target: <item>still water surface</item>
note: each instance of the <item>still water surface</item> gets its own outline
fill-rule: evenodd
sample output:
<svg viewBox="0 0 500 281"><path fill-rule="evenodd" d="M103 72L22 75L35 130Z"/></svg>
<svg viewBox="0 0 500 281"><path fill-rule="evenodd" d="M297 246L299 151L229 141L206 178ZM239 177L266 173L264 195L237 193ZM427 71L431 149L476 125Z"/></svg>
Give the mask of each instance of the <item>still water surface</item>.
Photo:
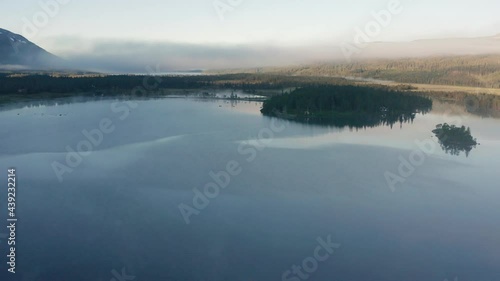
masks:
<svg viewBox="0 0 500 281"><path fill-rule="evenodd" d="M463 106L435 101L430 114L417 116L413 123L356 130L302 124L265 117L260 114L261 103L183 98L163 98L142 100L61 100L55 103L17 105L0 111L0 167L5 179L8 167L16 167L18 180L17 205L18 216L16 280L56 281L61 280L112 280L122 270L137 280L306 280L378 280L382 281L419 280L433 281L454 280L500 280L500 244L500 120L469 112ZM468 125L480 144L468 154L450 155L441 149L431 131L440 123ZM202 209L190 216L188 225L179 208L180 204L193 207L194 188L201 190L214 180L209 173L225 171L228 163L238 164L239 174L230 177L230 183ZM53 168L55 162L67 165L68 148L76 150L79 143L87 139L81 131L99 129L103 119L113 131L103 134L102 141L69 172L62 174L60 182ZM313 255L319 239L329 238L341 246L309 272L283 274ZM398 171L399 166L417 152L425 158L401 175ZM2 240L0 262L3 276L6 270L6 243ZM404 178L391 189L386 179L388 172ZM1 222L6 220L6 190L2 189ZM434 150L421 152L416 141L434 143Z"/></svg>

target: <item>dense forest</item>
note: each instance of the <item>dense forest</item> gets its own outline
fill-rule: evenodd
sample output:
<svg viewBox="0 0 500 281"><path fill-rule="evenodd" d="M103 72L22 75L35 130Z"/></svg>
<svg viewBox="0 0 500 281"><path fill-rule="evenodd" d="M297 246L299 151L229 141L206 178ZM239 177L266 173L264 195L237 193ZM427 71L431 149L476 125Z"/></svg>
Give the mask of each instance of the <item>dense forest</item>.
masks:
<svg viewBox="0 0 500 281"><path fill-rule="evenodd" d="M32 74L22 74L0 73L0 95L9 95L18 94L25 95L43 93L91 93L109 95L130 93L130 90L139 88L133 93L138 94L157 91L163 89L207 89L228 88L254 92L258 90L284 90L290 88L322 84L348 84L347 80L339 78L335 79L324 77L290 77L282 75L244 74L186 76L155 76L133 75L104 75L94 74L90 75Z"/></svg>
<svg viewBox="0 0 500 281"><path fill-rule="evenodd" d="M460 56L417 58L387 59L380 59L364 60L350 63L338 62L299 66L250 69L228 70L217 71L213 73L228 73L243 72L252 73L256 72L261 73L270 73L283 75L347 77L353 77L370 78L393 81L401 83L411 83L477 87L492 88L500 88L500 55L483 55L479 56Z"/></svg>
<svg viewBox="0 0 500 281"><path fill-rule="evenodd" d="M83 92L92 92L105 91L112 92L116 90L125 90L132 89L136 87L143 87L146 76L126 75L121 75L99 76L101 75L79 77L65 76L39 75L17 75L13 76L5 74L0 75L0 94L7 94L24 93L28 94L45 93L60 93ZM156 88L162 87L183 89L186 88L198 88L210 85L211 81L208 79L201 80L194 77L162 77L159 81L158 85L154 84L157 82L154 78L147 80L147 85L156 85Z"/></svg>
<svg viewBox="0 0 500 281"><path fill-rule="evenodd" d="M338 127L364 128L385 125L392 126L396 123L412 122L418 113L428 113L432 108L432 100L421 96L379 88L355 86L314 86L297 89L291 93L275 96L265 101L261 112L265 115L278 117L305 122L332 125Z"/></svg>

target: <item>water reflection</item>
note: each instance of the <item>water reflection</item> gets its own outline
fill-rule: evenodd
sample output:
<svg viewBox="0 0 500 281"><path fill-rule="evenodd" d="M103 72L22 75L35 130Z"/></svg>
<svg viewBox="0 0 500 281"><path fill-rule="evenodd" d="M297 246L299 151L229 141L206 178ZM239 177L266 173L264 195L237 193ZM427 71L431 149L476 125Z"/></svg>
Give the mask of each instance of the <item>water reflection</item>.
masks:
<svg viewBox="0 0 500 281"><path fill-rule="evenodd" d="M464 98L464 104L467 111L472 114L478 115L482 117L487 117L500 118L500 96L488 95L469 95Z"/></svg>
<svg viewBox="0 0 500 281"><path fill-rule="evenodd" d="M438 139L439 143L444 151L449 154L459 156L461 152L465 152L466 156L468 157L471 150L477 146L478 144L476 139L472 137L471 132L469 127L466 128L465 126L458 127L446 123L444 124L438 124L433 132Z"/></svg>
<svg viewBox="0 0 500 281"><path fill-rule="evenodd" d="M486 118L500 118L500 96L491 94L471 94L456 92L458 93L428 93L428 96L436 100L449 104L453 104L458 106L464 110L462 112Z"/></svg>
<svg viewBox="0 0 500 281"><path fill-rule="evenodd" d="M262 113L269 116L273 116L298 122L331 126L342 128L346 127L353 128L371 128L381 126L393 127L398 122L402 128L403 123L412 123L418 114L427 114L432 108L432 99L425 97L401 93L375 88L344 86L324 86L298 89L290 94L276 96L264 102Z"/></svg>
<svg viewBox="0 0 500 281"><path fill-rule="evenodd" d="M36 107L46 107L82 103L87 103L111 100L125 101L129 100L136 101L159 100L166 98L189 98L197 101L210 102L226 101L231 103L231 107L235 107L239 104L254 103L261 103L267 97L248 93L243 91L234 91L221 89L216 91L213 90L209 92L195 89L191 90L176 90L166 89L166 90L145 94L130 94L125 92L120 95L105 96L101 95L97 95L93 93L74 95L70 93L66 94L57 94L42 96L38 96L34 95L30 96L8 96L0 97L0 110L6 110ZM273 92L267 93L272 94Z"/></svg>
<svg viewBox="0 0 500 281"><path fill-rule="evenodd" d="M483 120L461 110L462 120L483 143L469 159L447 156L441 151L428 157L395 193L390 192L383 173L399 168L401 155L407 158L415 147L414 141L428 138L435 124L444 122L445 114L434 113L416 117L414 124L403 131L390 129L386 126L355 132L326 127L291 124L262 150L252 143L262 129L271 127L271 119L261 116L258 103L241 101L232 104L230 100L204 100L181 98L142 100L135 111L123 122L113 116L109 108L110 102L74 103L70 106L26 109L24 118L17 118L17 111L1 112L2 141L0 148L3 166L16 166L23 175L19 197L23 199L24 245L18 253L24 268L41 268L37 278L21 277L27 280L78 280L85 269L87 280L110 280L110 270L124 267L139 280L279 280L284 269L311 254L317 236L331 234L349 250L336 253L334 261L317 272L314 280L368 280L366 272L389 281L411 276L419 280L444 280L443 272L453 272L467 280L493 280L499 274L496 267L483 267L486 262L500 260L498 190L498 169L500 162L500 120ZM51 167L53 161L65 161L66 145L74 146L84 138L80 131L96 128L102 118L115 118L117 130L105 136L103 142L60 186ZM221 171L232 160L238 161L243 169L191 225L186 226L178 209L179 204L192 202L194 188L202 189L212 178L209 171ZM257 151L252 163L238 149L242 141L247 144L242 148ZM70 113L65 117L37 119L33 114L41 112L58 114ZM73 259L89 267L70 271ZM174 136L184 136L177 141L165 141ZM40 221L40 214L45 214L49 221Z"/></svg>

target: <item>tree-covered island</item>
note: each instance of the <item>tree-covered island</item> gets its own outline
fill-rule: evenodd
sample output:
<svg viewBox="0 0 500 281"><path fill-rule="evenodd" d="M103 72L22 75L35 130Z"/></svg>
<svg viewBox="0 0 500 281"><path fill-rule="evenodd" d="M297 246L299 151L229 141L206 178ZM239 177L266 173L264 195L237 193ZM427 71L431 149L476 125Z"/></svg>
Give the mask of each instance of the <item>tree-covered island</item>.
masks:
<svg viewBox="0 0 500 281"><path fill-rule="evenodd" d="M342 85L328 85L326 86L315 86L299 88L292 92L272 97L264 102L261 112L265 115L278 117L296 121L329 125L340 127L362 128L386 125L391 127L396 123L412 122L418 113L428 113L432 108L432 100L418 95L405 93L383 88Z"/></svg>

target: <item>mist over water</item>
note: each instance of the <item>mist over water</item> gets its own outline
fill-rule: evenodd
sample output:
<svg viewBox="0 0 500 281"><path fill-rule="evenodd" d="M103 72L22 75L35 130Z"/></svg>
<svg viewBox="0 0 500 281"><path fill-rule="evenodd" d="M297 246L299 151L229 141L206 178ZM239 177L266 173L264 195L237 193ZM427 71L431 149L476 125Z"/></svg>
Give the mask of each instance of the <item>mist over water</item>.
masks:
<svg viewBox="0 0 500 281"><path fill-rule="evenodd" d="M434 101L433 112L418 114L412 123L363 129L345 129L286 121L262 116L259 111L263 104L255 102L184 98L165 98L128 101L100 99L34 106L13 106L0 111L1 170L17 166L19 207L18 248L19 280L112 280L112 269L120 273L123 268L138 280L282 280L283 273L313 254L319 236L342 245L309 277L315 280L449 280L457 276L462 280L494 280L500 273L495 261L500 259L500 237L497 169L500 163L500 119L481 116L457 105ZM435 125L457 117L468 126L481 145L471 151L468 157L450 155L437 146L414 171L392 191L383 175L387 172L397 173L402 158L407 159L417 148L415 141L432 140ZM223 171L231 160L240 164L241 172L197 215L191 215L189 226L179 210L180 203L193 205L194 188L201 189L212 180L209 173ZM68 145L74 149L85 137L81 131L97 129L103 118L110 119L115 127L71 173L65 173L60 183L52 167L54 160L64 164ZM263 128L284 125L284 129L263 144L259 134ZM254 153L241 153L241 144L246 151L255 151L255 159L247 161ZM113 103L118 103L118 112L111 110ZM0 220L7 219L2 211Z"/></svg>

